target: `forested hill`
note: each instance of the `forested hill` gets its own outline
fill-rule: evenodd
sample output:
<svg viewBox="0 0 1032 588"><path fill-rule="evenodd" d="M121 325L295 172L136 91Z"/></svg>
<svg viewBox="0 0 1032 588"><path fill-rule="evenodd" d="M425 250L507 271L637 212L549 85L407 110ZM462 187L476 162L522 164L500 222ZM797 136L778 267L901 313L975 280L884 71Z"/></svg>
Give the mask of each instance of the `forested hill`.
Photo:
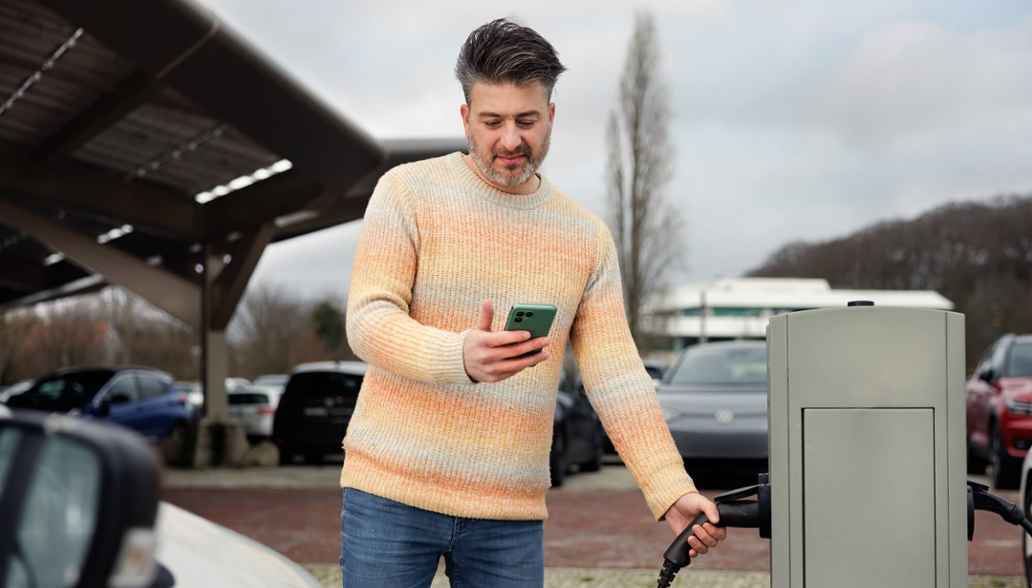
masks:
<svg viewBox="0 0 1032 588"><path fill-rule="evenodd" d="M833 288L895 289L928 289L937 291L955 303L955 311L967 314L967 366L973 366L987 346L1002 333L1032 333L1032 196L1001 196L991 200L954 203L936 208L914 219L880 222L841 238L820 242L792 242L783 246L747 275L767 277L810 277L827 279Z"/></svg>

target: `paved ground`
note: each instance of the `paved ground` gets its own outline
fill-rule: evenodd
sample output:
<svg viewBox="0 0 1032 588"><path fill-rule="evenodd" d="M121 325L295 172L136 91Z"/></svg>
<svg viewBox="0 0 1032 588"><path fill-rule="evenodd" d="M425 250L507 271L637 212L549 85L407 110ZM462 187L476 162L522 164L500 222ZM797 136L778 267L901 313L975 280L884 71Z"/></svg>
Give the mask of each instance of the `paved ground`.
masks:
<svg viewBox="0 0 1032 588"><path fill-rule="evenodd" d="M308 565L329 585L340 585L334 571L339 554L340 496L337 488L338 464L317 467L296 466L239 470L171 471L166 474L164 499L269 545L298 562ZM654 522L628 472L622 465L607 465L600 473L572 475L564 488L551 490L547 498L550 516L545 525L545 550L550 586L653 586L663 550L672 538L668 526ZM769 544L752 530L730 529L728 541L715 552L698 560L690 570L684 571L681 586L749 587L769 585ZM999 577L1022 575L1019 533L994 516L978 513L976 540L968 551L971 574L992 576L972 585L1000 587L1021 586L1014 578ZM1016 493L1003 493L1009 500L1017 501Z"/></svg>

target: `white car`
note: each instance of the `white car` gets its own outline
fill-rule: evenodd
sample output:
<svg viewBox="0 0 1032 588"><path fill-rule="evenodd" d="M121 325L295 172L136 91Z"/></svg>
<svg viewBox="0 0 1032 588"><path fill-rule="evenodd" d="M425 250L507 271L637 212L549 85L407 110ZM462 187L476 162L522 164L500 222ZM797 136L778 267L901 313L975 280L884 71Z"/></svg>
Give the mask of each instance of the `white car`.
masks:
<svg viewBox="0 0 1032 588"><path fill-rule="evenodd" d="M267 388L254 385L237 387L227 393L228 413L243 425L245 432L252 441L270 438L272 435L275 412L279 402L280 394Z"/></svg>
<svg viewBox="0 0 1032 588"><path fill-rule="evenodd" d="M168 503L162 502L159 507L157 529L157 560L159 567L159 577L168 572L176 583L167 586L186 587L222 586L240 588L261 588L272 586L287 588L313 588L319 586L318 582L304 569L276 551L249 538Z"/></svg>
<svg viewBox="0 0 1032 588"><path fill-rule="evenodd" d="M1029 451L1024 458L1021 469L1020 480L1020 494L1023 511L1026 517L1032 516L1032 484L1030 484L1030 477L1032 477L1032 451ZM1027 584L1032 587L1032 537L1027 533L1022 533L1022 557Z"/></svg>
<svg viewBox="0 0 1032 588"><path fill-rule="evenodd" d="M142 437L126 429L62 415L22 412L16 416L2 415L7 408L0 406L0 494L10 508L1 514L5 524L0 526L0 544L5 546L6 574L0 577L0 585L9 588L59 586L111 586L121 588L267 587L318 588L320 584L307 571L269 547L160 500L160 467L151 448Z"/></svg>

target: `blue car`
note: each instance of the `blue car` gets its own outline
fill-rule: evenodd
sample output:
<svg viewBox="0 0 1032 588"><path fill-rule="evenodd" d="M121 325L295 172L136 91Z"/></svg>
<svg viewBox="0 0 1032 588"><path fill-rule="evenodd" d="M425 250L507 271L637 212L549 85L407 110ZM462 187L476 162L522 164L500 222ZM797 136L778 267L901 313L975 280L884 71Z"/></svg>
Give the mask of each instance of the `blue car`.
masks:
<svg viewBox="0 0 1032 588"><path fill-rule="evenodd" d="M167 461L175 462L182 458L196 413L187 396L173 388L173 377L163 371L144 367L79 367L61 370L39 378L26 392L9 397L6 405L13 410L24 409L69 414L118 424L134 431L161 445Z"/></svg>

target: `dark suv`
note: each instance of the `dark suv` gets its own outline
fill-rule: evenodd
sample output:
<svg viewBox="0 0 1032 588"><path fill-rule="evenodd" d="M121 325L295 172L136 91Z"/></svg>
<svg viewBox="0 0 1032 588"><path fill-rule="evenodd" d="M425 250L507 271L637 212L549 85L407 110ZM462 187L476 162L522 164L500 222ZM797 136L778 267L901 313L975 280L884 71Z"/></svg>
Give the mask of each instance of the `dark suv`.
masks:
<svg viewBox="0 0 1032 588"><path fill-rule="evenodd" d="M1022 460L1032 444L1032 335L1016 335L1008 334L997 340L984 354L966 386L968 461L970 471L980 473L989 462L989 473L994 486L998 488L1017 488Z"/></svg>
<svg viewBox="0 0 1032 588"><path fill-rule="evenodd" d="M367 366L361 362L317 362L299 365L290 376L276 410L273 427L273 440L280 452L280 462L286 464L293 463L295 456L300 455L309 463L320 464L327 453L341 455L343 438L355 407Z"/></svg>
<svg viewBox="0 0 1032 588"><path fill-rule="evenodd" d="M116 423L133 430L156 442L161 442L167 460L179 460L179 453L186 444L194 414L187 396L174 390L172 377L163 371L144 367L78 367L60 370L40 378L27 390L8 399L7 404L12 410L27 409L48 412L66 413Z"/></svg>

